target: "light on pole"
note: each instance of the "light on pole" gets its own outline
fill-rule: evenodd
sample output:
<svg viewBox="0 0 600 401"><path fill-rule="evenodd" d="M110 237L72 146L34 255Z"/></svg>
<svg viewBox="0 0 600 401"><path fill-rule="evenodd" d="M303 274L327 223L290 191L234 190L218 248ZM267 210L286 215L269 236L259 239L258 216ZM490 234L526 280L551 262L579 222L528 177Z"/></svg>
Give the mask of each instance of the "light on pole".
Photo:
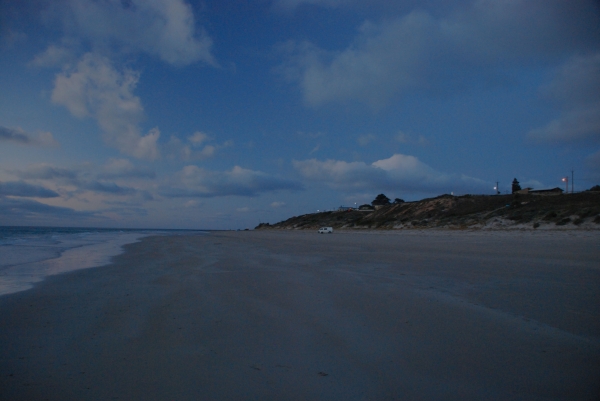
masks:
<svg viewBox="0 0 600 401"><path fill-rule="evenodd" d="M565 194L566 193L568 193L568 177L565 177L561 179L563 180L561 181L565 182L566 188Z"/></svg>

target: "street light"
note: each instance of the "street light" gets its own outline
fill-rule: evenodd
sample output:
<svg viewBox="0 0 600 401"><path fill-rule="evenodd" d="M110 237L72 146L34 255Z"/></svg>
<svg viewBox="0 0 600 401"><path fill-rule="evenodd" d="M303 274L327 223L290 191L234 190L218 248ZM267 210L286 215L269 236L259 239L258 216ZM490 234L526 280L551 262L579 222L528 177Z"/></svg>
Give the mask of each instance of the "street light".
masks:
<svg viewBox="0 0 600 401"><path fill-rule="evenodd" d="M565 182L566 186L566 190L565 193L568 193L568 177L565 177L561 179L563 180L561 181Z"/></svg>

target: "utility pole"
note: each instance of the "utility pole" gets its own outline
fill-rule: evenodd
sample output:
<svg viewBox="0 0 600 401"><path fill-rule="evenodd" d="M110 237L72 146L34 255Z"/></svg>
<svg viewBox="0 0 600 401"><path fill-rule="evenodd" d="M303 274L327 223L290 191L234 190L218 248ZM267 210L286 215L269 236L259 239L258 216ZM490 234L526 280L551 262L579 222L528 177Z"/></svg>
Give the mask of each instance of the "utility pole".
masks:
<svg viewBox="0 0 600 401"><path fill-rule="evenodd" d="M497 182L496 180L496 188L495 186L496 191L496 195L500 195L499 184L498 180Z"/></svg>
<svg viewBox="0 0 600 401"><path fill-rule="evenodd" d="M571 186L571 192L573 195L574 191L574 171L572 168L571 173L572 173Z"/></svg>

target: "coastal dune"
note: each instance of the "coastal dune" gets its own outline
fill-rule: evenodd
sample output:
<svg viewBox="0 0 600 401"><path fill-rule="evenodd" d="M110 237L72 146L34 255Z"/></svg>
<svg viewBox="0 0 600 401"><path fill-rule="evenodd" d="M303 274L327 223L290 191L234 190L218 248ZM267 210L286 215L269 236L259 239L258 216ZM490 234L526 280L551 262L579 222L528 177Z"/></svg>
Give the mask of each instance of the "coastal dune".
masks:
<svg viewBox="0 0 600 401"><path fill-rule="evenodd" d="M600 396L600 240L598 232L462 232L458 231L338 232L330 235L293 231L212 232L208 235L154 236L129 245L110 265L50 277L33 289L0 297L0 400L442 400L598 400Z"/></svg>

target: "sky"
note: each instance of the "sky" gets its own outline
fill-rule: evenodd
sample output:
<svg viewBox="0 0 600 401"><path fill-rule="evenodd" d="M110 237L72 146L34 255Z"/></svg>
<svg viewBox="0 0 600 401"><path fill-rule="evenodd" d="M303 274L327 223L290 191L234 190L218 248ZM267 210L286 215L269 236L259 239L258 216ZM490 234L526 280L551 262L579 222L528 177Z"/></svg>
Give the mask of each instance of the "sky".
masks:
<svg viewBox="0 0 600 401"><path fill-rule="evenodd" d="M0 225L20 225L204 229L241 229L317 211L369 203L380 193L408 201L446 194L495 194L496 181L504 194L516 177L522 186L537 189L564 187L563 177L573 178L575 192L600 184L600 2L579 0L135 0L0 0Z"/></svg>

